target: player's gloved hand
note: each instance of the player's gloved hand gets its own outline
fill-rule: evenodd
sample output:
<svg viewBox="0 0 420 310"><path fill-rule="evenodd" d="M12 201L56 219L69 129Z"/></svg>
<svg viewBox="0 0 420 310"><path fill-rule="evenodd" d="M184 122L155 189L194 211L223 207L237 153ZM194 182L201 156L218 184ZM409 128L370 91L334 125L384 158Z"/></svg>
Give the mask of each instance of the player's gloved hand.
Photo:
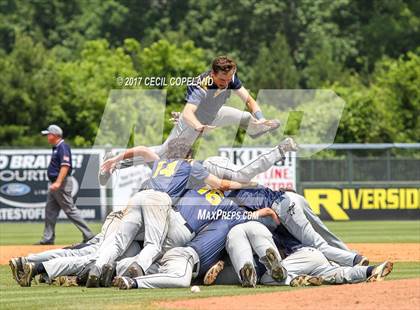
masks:
<svg viewBox="0 0 420 310"><path fill-rule="evenodd" d="M216 126L206 125L200 125L196 127L195 130L202 133L205 133L211 130L216 128Z"/></svg>
<svg viewBox="0 0 420 310"><path fill-rule="evenodd" d="M170 120L173 124L177 124L180 118L181 114L181 112L171 112L171 116L172 116L170 119Z"/></svg>
<svg viewBox="0 0 420 310"><path fill-rule="evenodd" d="M280 220L275 211L270 208L264 208L257 211L255 211L259 217L261 217L270 216L274 221L277 225L280 225Z"/></svg>
<svg viewBox="0 0 420 310"><path fill-rule="evenodd" d="M61 187L61 183L57 182L55 182L50 185L50 190L52 191L56 191Z"/></svg>

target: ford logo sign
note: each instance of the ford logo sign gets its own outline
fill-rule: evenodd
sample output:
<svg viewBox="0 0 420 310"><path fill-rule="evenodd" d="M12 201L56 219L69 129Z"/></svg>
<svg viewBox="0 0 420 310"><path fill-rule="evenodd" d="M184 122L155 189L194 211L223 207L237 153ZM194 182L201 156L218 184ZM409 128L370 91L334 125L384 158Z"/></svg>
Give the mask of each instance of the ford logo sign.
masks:
<svg viewBox="0 0 420 310"><path fill-rule="evenodd" d="M3 194L11 196L21 196L25 195L31 191L31 189L28 185L20 183L8 183L10 184L6 184L0 187L0 192Z"/></svg>

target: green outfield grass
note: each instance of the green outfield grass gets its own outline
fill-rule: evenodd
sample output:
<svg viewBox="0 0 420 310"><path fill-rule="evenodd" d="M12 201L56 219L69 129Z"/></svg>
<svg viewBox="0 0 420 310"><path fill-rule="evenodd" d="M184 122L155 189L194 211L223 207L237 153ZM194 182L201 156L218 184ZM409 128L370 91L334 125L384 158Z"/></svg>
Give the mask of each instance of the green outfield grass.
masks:
<svg viewBox="0 0 420 310"><path fill-rule="evenodd" d="M28 288L20 288L12 278L8 266L0 266L0 293L1 297L0 304L1 309L75 309L124 309L124 306L131 305L139 309L157 309L151 305L155 301L179 299L231 295L252 294L269 292L284 291L299 288L281 287L266 287L260 286L255 289L247 289L236 286L223 286L203 287L199 294L192 294L188 288L178 289L140 290L120 291L115 288L107 288L91 289L76 287L63 287L49 286L45 284L38 284ZM387 279L396 279L420 277L420 263L395 263L393 272Z"/></svg>
<svg viewBox="0 0 420 310"><path fill-rule="evenodd" d="M389 243L393 242L410 243L420 243L420 221L350 221L348 222L325 222L329 228L346 242L354 243L369 242ZM43 229L43 223L5 223L0 225L0 245L7 245L32 244L41 239ZM56 227L56 244L71 244L81 241L82 237L79 231L71 223L65 222L59 222ZM94 222L88 224L95 233L99 232L101 227L101 223Z"/></svg>

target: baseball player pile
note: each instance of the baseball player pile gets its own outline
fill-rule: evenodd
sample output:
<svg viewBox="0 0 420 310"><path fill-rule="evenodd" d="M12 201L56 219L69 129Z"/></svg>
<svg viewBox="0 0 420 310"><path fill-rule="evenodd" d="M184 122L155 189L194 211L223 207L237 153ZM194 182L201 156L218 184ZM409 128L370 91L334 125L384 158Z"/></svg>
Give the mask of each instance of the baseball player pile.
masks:
<svg viewBox="0 0 420 310"><path fill-rule="evenodd" d="M167 141L159 147L138 146L117 155L107 155L99 174L100 183L104 186L114 171L124 168L137 161L150 166L152 175L130 199L124 210L108 214L99 234L87 242L70 247L11 259L9 263L14 278L20 286L29 287L36 276L43 282L65 285L82 285L90 288L115 286L121 289L142 289L188 287L192 285L237 284L251 288L257 285L277 285L302 286L380 281L392 271L393 264L387 261L375 266L369 266L368 258L352 251L336 236L331 232L313 212L304 197L292 191L284 190L274 191L251 181L255 176L284 161L286 153L298 151L296 142L291 138L287 138L246 165L237 167L228 158L210 157L203 161L194 160L192 145L206 131L238 122L253 139L273 131L280 127L277 120L265 120L259 107L242 86L236 74L236 65L228 58L223 56L215 59L211 70L202 76L203 84L188 88L186 108L179 117ZM251 113L245 112L222 106L228 97L231 89L243 99ZM206 74L213 79L206 79Z"/></svg>

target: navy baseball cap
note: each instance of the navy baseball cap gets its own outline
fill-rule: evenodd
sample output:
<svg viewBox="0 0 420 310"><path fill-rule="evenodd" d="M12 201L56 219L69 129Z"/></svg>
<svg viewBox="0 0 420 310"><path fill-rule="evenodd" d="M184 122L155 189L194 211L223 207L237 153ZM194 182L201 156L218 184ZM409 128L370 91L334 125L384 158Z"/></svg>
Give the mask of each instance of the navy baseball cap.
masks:
<svg viewBox="0 0 420 310"><path fill-rule="evenodd" d="M61 128L59 126L55 125L51 125L45 130L41 131L41 134L44 135L53 134L57 136L63 136L63 132Z"/></svg>

